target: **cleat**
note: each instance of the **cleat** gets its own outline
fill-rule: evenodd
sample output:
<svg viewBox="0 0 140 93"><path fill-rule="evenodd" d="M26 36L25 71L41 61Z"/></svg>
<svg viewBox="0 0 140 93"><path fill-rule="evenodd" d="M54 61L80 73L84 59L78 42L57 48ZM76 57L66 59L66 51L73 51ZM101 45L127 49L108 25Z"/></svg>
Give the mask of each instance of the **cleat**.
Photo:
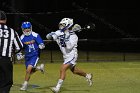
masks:
<svg viewBox="0 0 140 93"><path fill-rule="evenodd" d="M93 75L91 73L89 75L88 73L86 77L90 87L91 85L92 87L93 81L92 82Z"/></svg>
<svg viewBox="0 0 140 93"><path fill-rule="evenodd" d="M41 73L45 74L44 73L45 70L44 69L44 64L41 64L40 67Z"/></svg>
<svg viewBox="0 0 140 93"><path fill-rule="evenodd" d="M51 90L53 93L58 93L59 91L59 89L55 87L52 87Z"/></svg>
<svg viewBox="0 0 140 93"><path fill-rule="evenodd" d="M22 91L28 90L27 89L27 85L28 87L27 83L25 86L24 83L20 89Z"/></svg>

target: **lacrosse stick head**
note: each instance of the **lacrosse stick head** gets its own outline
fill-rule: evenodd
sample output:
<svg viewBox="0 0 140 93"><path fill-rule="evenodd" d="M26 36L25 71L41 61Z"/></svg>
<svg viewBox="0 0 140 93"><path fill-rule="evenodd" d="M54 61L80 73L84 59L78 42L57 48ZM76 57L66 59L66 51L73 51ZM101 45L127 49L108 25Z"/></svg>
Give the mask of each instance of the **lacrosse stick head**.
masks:
<svg viewBox="0 0 140 93"><path fill-rule="evenodd" d="M72 31L76 32L74 31L76 31L80 32L82 28L81 27L79 24L75 24L72 28Z"/></svg>
<svg viewBox="0 0 140 93"><path fill-rule="evenodd" d="M79 32L83 30L93 30L93 32L95 28L95 24L94 23L90 23L86 25L82 28L79 24L75 24L72 28L72 31Z"/></svg>

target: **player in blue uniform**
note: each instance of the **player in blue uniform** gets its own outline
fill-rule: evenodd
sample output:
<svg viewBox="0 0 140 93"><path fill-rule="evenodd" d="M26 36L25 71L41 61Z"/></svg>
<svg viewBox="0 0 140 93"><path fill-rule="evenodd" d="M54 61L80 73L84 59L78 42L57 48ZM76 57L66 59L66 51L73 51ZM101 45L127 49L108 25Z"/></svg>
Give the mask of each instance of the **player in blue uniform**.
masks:
<svg viewBox="0 0 140 93"><path fill-rule="evenodd" d="M21 26L23 33L20 38L22 42L24 47L25 59L26 72L25 79L24 83L23 83L21 88L19 89L22 90L26 90L28 85L28 82L30 78L31 74L32 74L38 70L41 70L39 71L44 72L44 64L42 64L39 66L37 66L37 65L39 58L40 53L40 49L44 49L45 47L44 43L42 39L39 34L32 31L32 26L30 22L23 22ZM17 59L19 60L23 58L24 58L24 54L23 56L22 53L18 53L17 55Z"/></svg>

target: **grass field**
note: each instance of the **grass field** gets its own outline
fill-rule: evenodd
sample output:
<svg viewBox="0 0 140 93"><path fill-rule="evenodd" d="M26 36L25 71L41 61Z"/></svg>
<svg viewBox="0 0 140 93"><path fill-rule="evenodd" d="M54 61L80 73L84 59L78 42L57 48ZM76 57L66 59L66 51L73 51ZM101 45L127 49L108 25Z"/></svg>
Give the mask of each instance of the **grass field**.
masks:
<svg viewBox="0 0 140 93"><path fill-rule="evenodd" d="M62 93L140 93L140 62L80 62L76 65L80 68L87 72L89 72L93 73L94 77L93 79L94 81L94 85L90 87L88 85L87 81L82 77L74 75L69 71L68 71L66 80L65 81L62 87L61 92ZM11 89L10 93L53 93L50 91L50 87L55 86L57 82L59 75L59 70L61 63L45 63L45 69L46 73L44 74L39 73L41 72L37 72L33 75L32 76L29 83L29 87L27 91L19 91L19 89L24 80L25 70L25 68L23 64L14 64L14 85Z"/></svg>

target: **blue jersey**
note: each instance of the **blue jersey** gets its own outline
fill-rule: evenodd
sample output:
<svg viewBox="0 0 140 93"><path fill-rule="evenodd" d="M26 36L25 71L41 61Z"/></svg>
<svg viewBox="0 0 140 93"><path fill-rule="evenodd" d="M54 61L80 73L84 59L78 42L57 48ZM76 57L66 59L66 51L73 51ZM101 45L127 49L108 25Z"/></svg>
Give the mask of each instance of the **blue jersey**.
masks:
<svg viewBox="0 0 140 93"><path fill-rule="evenodd" d="M39 34L32 31L32 32L29 36L23 35L25 34L21 35L21 37L20 38L23 44L25 51L25 57L29 57L37 55L36 56L40 55L39 54L39 46L38 45L42 43L44 44L43 40L42 39Z"/></svg>

